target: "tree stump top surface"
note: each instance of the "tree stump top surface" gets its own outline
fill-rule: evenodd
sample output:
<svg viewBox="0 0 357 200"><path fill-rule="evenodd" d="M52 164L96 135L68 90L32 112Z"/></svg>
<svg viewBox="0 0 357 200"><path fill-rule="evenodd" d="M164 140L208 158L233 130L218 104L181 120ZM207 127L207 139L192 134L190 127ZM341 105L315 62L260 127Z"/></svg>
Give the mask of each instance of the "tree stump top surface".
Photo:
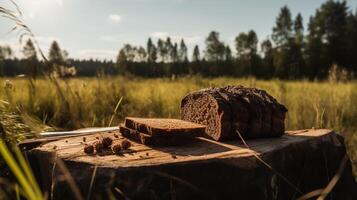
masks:
<svg viewBox="0 0 357 200"><path fill-rule="evenodd" d="M315 139L330 140L335 144L340 142L332 135L336 134L332 131L327 129L313 129L309 130L288 131L282 137L276 138L267 138L261 139L245 140L251 149L246 148L240 140L225 142L218 142L200 137L184 145L165 147L147 146L132 142L132 147L121 155L116 155L108 151L101 155L88 155L84 153L83 148L86 143L90 143L96 141L96 137L108 136L116 140L125 140L119 134L119 138L115 138L114 135L119 133L116 131L95 133L84 136L77 136L50 142L32 150L37 153L55 153L56 156L65 160L106 167L119 168L127 168L151 166L155 166L167 164L174 164L198 162L203 162L211 160L217 160L233 158L237 159L250 157L254 157L254 154L263 155L272 153L275 151L293 145L311 140L311 145L314 144ZM85 137L86 142L83 142L83 137Z"/></svg>

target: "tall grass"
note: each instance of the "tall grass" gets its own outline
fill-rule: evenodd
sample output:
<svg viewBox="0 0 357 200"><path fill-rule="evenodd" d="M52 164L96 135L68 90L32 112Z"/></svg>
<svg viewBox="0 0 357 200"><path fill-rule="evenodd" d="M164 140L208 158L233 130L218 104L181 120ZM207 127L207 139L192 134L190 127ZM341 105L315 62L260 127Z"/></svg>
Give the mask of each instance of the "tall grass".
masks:
<svg viewBox="0 0 357 200"><path fill-rule="evenodd" d="M22 120L26 125L36 132L46 130L56 129L60 130L84 128L82 127L117 125L127 116L156 117L165 117L180 118L180 102L183 96L191 91L207 87L230 85L243 85L249 87L258 87L266 90L274 96L289 109L286 121L286 129L325 128L330 128L344 135L346 139L351 158L357 161L357 138L354 134L357 130L357 81L343 82L313 82L305 81L257 80L253 78L240 79L223 77L218 78L186 77L174 79L167 78L145 79L141 78L105 77L97 78L77 78L53 81L45 78L31 81L17 78L7 79L0 79L0 83L5 86L0 88L0 98L10 102L15 109L20 112ZM122 97L122 102L118 102Z"/></svg>
<svg viewBox="0 0 357 200"><path fill-rule="evenodd" d="M105 77L103 78L78 78L58 81L61 92L65 96L61 99L57 88L51 81L44 79L34 81L30 84L27 79L0 79L0 83L13 85L10 89L5 87L0 89L0 99L11 101L24 113L42 123L43 128L54 127L61 129L73 129L91 126L106 126L110 124L117 124L126 116L161 117L169 117L180 118L179 108L182 97L190 91L197 90L205 87L229 85L230 84L261 88L266 90L288 107L287 124L287 129L320 128L331 128L340 132L353 131L357 128L357 82L340 83L297 81L282 81L276 80L266 81L251 79L220 78L208 79L200 77L188 77L172 80L167 78L157 79L128 79L124 77ZM69 106L67 113L63 113L64 98ZM120 111L113 120L113 109ZM119 106L118 100L123 98Z"/></svg>
<svg viewBox="0 0 357 200"><path fill-rule="evenodd" d="M42 194L31 170L22 154L18 148L14 147L14 152L15 156L11 153L7 147L2 139L0 139L0 154L7 164L11 170L20 186L20 189L16 183L14 189L16 193L17 198L19 199L19 194L21 193L24 198L31 200L42 200L43 198Z"/></svg>
<svg viewBox="0 0 357 200"><path fill-rule="evenodd" d="M188 92L206 87L230 85L243 85L249 87L256 87L264 89L274 96L289 109L286 121L287 129L324 128L331 128L344 135L346 139L350 155L353 161L357 159L357 153L355 133L357 129L357 82L314 82L304 81L258 80L251 78L241 79L222 77L213 79L198 77L184 77L176 79L162 78L152 79L119 77L83 78L77 78L53 81L48 79L29 80L16 78L8 79L0 79L0 84L4 85L0 90L0 98L7 102L8 109L14 112L14 120L20 120L28 130L36 131L47 130L51 127L55 129L75 129L83 127L117 125L127 116L156 117L165 117L180 118L180 101ZM11 133L16 136L16 130ZM22 135L18 140L24 139ZM17 131L21 133L25 131Z"/></svg>

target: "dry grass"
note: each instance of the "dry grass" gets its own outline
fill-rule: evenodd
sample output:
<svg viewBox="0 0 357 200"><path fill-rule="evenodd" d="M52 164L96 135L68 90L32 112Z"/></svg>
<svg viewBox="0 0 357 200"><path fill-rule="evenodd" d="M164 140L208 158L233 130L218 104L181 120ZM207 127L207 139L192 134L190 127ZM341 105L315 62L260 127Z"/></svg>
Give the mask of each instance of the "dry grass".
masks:
<svg viewBox="0 0 357 200"><path fill-rule="evenodd" d="M47 125L63 129L72 129L91 126L106 126L110 123L119 99L123 97L115 118L112 124L116 124L126 116L161 117L171 117L178 118L180 115L179 111L180 101L184 95L191 91L206 87L233 84L239 84L250 87L258 87L266 90L287 106L289 110L286 122L288 129L317 128L332 128L340 132L352 131L357 128L357 86L356 82L341 83L294 81L281 81L277 80L263 81L252 79L219 78L209 79L198 77L189 77L173 80L164 78L160 79L127 79L123 77L106 77L102 78L78 78L59 81L60 89L64 95L64 99L60 97L59 91L52 82L44 79L38 80L31 83L26 79L10 79L11 88L0 88L0 98L9 101L23 112L43 123L43 129ZM69 103L69 112L63 114L65 101ZM2 78L1 82L5 85L6 81Z"/></svg>
<svg viewBox="0 0 357 200"><path fill-rule="evenodd" d="M320 82L298 81L287 81L273 80L267 81L252 79L239 79L223 77L210 79L199 77L186 77L175 79L164 78L150 79L115 77L102 77L100 78L78 78L62 80L58 80L58 86L54 80L42 79L31 81L25 79L13 78L8 81L0 78L0 82L4 87L0 87L0 99L8 101L15 111L21 114L22 121L34 131L49 130L51 126L57 129L77 129L82 127L115 125L120 123L125 116L158 117L166 117L179 118L180 102L183 96L191 91L212 86L222 86L232 84L265 89L288 107L289 111L287 117L287 129L324 128L331 128L344 135L346 139L350 155L353 160L357 160L357 138L354 133L357 129L357 82ZM118 104L122 96L122 101Z"/></svg>

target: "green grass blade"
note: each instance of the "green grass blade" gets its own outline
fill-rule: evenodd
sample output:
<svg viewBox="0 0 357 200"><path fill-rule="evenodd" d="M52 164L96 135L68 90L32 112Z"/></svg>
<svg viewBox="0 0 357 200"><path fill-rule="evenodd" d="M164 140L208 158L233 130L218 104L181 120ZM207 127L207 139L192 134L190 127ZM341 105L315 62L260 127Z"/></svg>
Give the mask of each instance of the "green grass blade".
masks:
<svg viewBox="0 0 357 200"><path fill-rule="evenodd" d="M123 97L121 97L117 103L117 104L112 115L109 123L108 126L111 126L112 122L113 121L115 116L117 113L117 111L122 101Z"/></svg>
<svg viewBox="0 0 357 200"><path fill-rule="evenodd" d="M14 150L16 156L20 166L25 174L32 187L32 188L36 194L37 198L42 199L42 195L38 185L34 176L31 169L30 168L27 163L19 148L15 147Z"/></svg>
<svg viewBox="0 0 357 200"><path fill-rule="evenodd" d="M20 197L18 184L15 184L15 188L16 198L18 200L20 200Z"/></svg>
<svg viewBox="0 0 357 200"><path fill-rule="evenodd" d="M36 194L30 186L30 184L27 180L26 177L12 156L10 152L7 148L5 144L1 138L0 140L0 153L12 172L14 172L13 173L21 186L23 188L26 195L26 198L33 200L37 200L38 198Z"/></svg>

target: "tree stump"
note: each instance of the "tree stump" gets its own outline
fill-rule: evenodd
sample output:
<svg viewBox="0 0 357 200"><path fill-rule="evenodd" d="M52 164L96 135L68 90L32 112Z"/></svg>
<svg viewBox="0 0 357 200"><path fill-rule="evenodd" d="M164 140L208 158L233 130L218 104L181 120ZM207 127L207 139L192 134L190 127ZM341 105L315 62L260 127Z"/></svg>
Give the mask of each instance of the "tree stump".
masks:
<svg viewBox="0 0 357 200"><path fill-rule="evenodd" d="M120 133L105 132L82 136L73 137L50 142L28 152L28 157L34 172L44 191L54 199L67 199L75 197L64 172L59 168L58 159L62 160L84 198L103 199L114 197L121 199L296 199L304 194L317 189L325 188L337 171L346 153L344 142L341 136L330 130L322 129L314 130L288 131L283 137L247 140L248 148L240 141L218 142L203 138L198 138L182 146L170 147L161 147L147 146L133 142L130 150L120 155L105 152L100 155L88 155L83 152L84 143L83 138L88 142L96 141L96 137L108 136L116 140L124 140L121 136L116 138L112 135ZM352 174L351 165L349 159L336 185L329 195L330 199L357 199L357 186Z"/></svg>

